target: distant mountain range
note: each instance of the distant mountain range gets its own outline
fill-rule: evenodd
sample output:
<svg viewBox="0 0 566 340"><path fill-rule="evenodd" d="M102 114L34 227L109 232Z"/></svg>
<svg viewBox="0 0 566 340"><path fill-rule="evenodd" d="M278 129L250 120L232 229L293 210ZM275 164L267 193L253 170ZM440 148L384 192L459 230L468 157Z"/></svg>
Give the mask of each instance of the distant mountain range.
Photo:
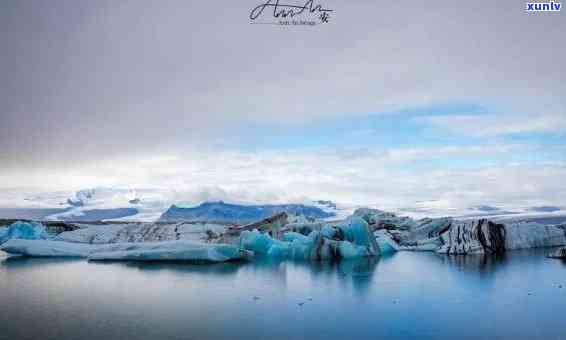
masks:
<svg viewBox="0 0 566 340"><path fill-rule="evenodd" d="M318 219L332 217L336 215L331 212L327 212L317 207L299 204L269 205L246 205L230 204L220 201L218 202L205 202L195 207L187 208L180 207L173 205L160 216L159 221L165 221L169 222L176 221L207 221L240 223L250 223L273 215L282 212L297 214Z"/></svg>
<svg viewBox="0 0 566 340"><path fill-rule="evenodd" d="M222 197L214 198L198 206L200 199L191 200L169 189L155 188L101 187L83 189L78 191L57 191L38 193L0 190L0 219L17 219L79 221L97 221L101 220L112 221L210 221L244 223L260 220L282 211L306 215L307 217L341 219L349 215L362 205L345 204L323 199L301 202L304 204L275 204L264 202L253 205L228 204L220 201ZM451 201L439 200L416 201L411 205L403 207L384 207L369 203L369 207L383 209L414 218L451 216L458 219L470 219L482 217L498 220L535 220L547 223L566 220L566 206L560 204L545 202L530 205L518 206L508 205L503 202L486 202L468 206L453 205Z"/></svg>

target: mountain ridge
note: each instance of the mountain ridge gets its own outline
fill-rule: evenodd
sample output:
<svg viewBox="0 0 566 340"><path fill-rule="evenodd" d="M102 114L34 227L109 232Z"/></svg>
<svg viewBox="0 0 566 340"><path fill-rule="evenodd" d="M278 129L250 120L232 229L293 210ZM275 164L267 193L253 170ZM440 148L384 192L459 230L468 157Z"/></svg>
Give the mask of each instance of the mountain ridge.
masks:
<svg viewBox="0 0 566 340"><path fill-rule="evenodd" d="M283 212L291 213L319 219L332 217L337 214L325 211L320 208L313 206L301 204L279 204L257 205L244 205L228 203L221 201L204 202L197 206L193 207L180 207L173 203L159 218L158 221L163 222L188 221L209 221L239 223L249 223Z"/></svg>

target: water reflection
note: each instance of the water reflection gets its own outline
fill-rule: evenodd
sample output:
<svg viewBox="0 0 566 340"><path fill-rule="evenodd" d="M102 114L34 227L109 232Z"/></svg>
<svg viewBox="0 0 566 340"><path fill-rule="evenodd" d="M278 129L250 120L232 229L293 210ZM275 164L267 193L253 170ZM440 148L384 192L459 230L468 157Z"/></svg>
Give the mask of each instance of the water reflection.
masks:
<svg viewBox="0 0 566 340"><path fill-rule="evenodd" d="M278 272L286 268L285 264L290 264L293 266L309 272L314 277L319 279L325 277L360 277L371 278L375 272L380 259L379 257L365 257L357 259L343 259L339 261L318 261L314 262L308 261L300 261L278 260L265 258L257 259L249 264L252 266L261 268L261 270L274 271Z"/></svg>
<svg viewBox="0 0 566 340"><path fill-rule="evenodd" d="M34 258L22 256L7 256L7 257L0 259L0 265L8 270L13 269L28 269L34 267L44 267L76 262L84 262L84 259L57 258Z"/></svg>
<svg viewBox="0 0 566 340"><path fill-rule="evenodd" d="M92 266L115 266L142 272L174 272L179 274L188 273L194 273L216 275L235 275L244 263L221 263L201 264L197 264L186 262L152 262L130 261L126 262L114 261L109 262L105 261L91 261L87 263Z"/></svg>
<svg viewBox="0 0 566 340"><path fill-rule="evenodd" d="M477 255L438 255L438 257L444 265L448 265L461 271L468 272L472 272L482 274L492 274L507 261L507 254L479 254Z"/></svg>
<svg viewBox="0 0 566 340"><path fill-rule="evenodd" d="M566 262L544 258L547 250L522 252L510 252L504 256L446 256L433 253L399 253L388 257L326 262L299 262L262 258L246 263L228 263L201 265L183 263L89 262L84 260L40 259L12 257L0 261L0 338L29 339L199 339L326 339L350 337L357 339L479 339L500 338L563 339L563 319L557 311L566 308ZM29 327L31 322L42 327Z"/></svg>

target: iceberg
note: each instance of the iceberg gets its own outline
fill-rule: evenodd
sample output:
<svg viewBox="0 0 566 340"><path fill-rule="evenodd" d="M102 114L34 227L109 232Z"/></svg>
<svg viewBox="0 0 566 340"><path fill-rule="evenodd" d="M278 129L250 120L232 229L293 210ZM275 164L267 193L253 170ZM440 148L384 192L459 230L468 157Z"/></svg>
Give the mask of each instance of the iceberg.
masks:
<svg viewBox="0 0 566 340"><path fill-rule="evenodd" d="M87 258L94 261L102 261L106 260L117 261L180 261L203 262L220 262L249 259L253 254L240 249L236 246L223 244L206 244L187 241L149 242L129 243L99 244L75 243L61 241L12 239L0 246L0 250L10 254L34 257L72 257Z"/></svg>
<svg viewBox="0 0 566 340"><path fill-rule="evenodd" d="M276 240L272 238L267 234L262 233L256 230L251 231L243 231L240 235L240 248L252 251L257 254L267 254L272 246L277 243L279 243L281 247L286 245L290 242L280 241Z"/></svg>
<svg viewBox="0 0 566 340"><path fill-rule="evenodd" d="M12 223L8 228L0 228L0 245L11 239L25 239L29 240L42 239L48 239L49 235L46 230L46 229L42 224L33 222L26 222L19 221Z"/></svg>
<svg viewBox="0 0 566 340"><path fill-rule="evenodd" d="M408 230L416 226L416 222L412 218L408 217L400 217L393 213L380 210L376 209L364 208L358 208L353 213L352 217L357 217L361 218L368 223L369 227L373 231L380 229L391 229Z"/></svg>
<svg viewBox="0 0 566 340"><path fill-rule="evenodd" d="M424 218L417 221L415 227L410 229L409 235L409 239L414 241L418 240L435 238L446 231L450 227L454 220L450 217L445 217L443 218Z"/></svg>
<svg viewBox="0 0 566 340"><path fill-rule="evenodd" d="M554 251L547 255L547 257L552 258L562 259L566 259L566 247L562 247Z"/></svg>
<svg viewBox="0 0 566 340"><path fill-rule="evenodd" d="M210 223L196 223L188 222L186 223L111 223L99 225L89 224L79 224L80 228L72 231L63 232L54 237L55 240L71 242L100 244L111 243L142 242L153 242L183 240L201 242L207 241L209 232L218 233L223 233L227 226Z"/></svg>
<svg viewBox="0 0 566 340"><path fill-rule="evenodd" d="M448 230L441 234L442 245L437 251L438 253L453 254L501 254L508 250L532 248L560 246L566 244L566 234L564 225L542 225L534 222L501 224L485 219L473 220L453 223Z"/></svg>
<svg viewBox="0 0 566 340"><path fill-rule="evenodd" d="M96 251L99 246L91 244L66 242L62 241L42 240L11 239L0 246L0 250L12 255L19 255L31 257L69 257L86 258L92 252Z"/></svg>
<svg viewBox="0 0 566 340"><path fill-rule="evenodd" d="M407 243L400 245L399 249L407 251L436 251L442 246L442 242L439 236L435 238L428 238L416 241L411 243Z"/></svg>
<svg viewBox="0 0 566 340"><path fill-rule="evenodd" d="M389 254L394 253L400 250L400 248L398 244L390 237L388 233L383 230L379 230L374 233L376 240L381 252L381 254Z"/></svg>
<svg viewBox="0 0 566 340"><path fill-rule="evenodd" d="M87 258L92 261L178 261L203 262L222 262L249 259L253 254L251 252L243 250L233 245L221 244L211 244L197 243L185 241L173 241L169 242L154 242L140 243L118 244L108 248L111 249L102 248L90 254Z"/></svg>
<svg viewBox="0 0 566 340"><path fill-rule="evenodd" d="M313 230L307 235L292 231L283 233L283 240L277 240L268 235L257 230L249 231L243 231L240 236L240 247L258 254L278 258L287 258L299 260L315 260L313 261L347 258L355 258L380 255L380 250L365 221L359 218L353 218L345 222L334 226L329 225L322 228L323 231Z"/></svg>
<svg viewBox="0 0 566 340"><path fill-rule="evenodd" d="M356 210L352 216L361 218L366 221L373 232L382 253L392 252L397 250L418 251L434 251L447 254L500 254L509 250L566 245L566 224L558 225L541 224L536 221L499 221L480 219L455 220L451 217L414 219L375 209L361 208Z"/></svg>

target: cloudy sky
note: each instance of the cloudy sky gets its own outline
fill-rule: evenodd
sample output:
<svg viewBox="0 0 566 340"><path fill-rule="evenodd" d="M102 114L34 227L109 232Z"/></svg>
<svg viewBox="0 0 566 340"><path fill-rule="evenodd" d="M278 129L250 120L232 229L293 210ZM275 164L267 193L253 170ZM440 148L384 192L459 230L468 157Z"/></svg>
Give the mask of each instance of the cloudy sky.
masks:
<svg viewBox="0 0 566 340"><path fill-rule="evenodd" d="M566 46L563 41L566 30L566 13L525 13L524 1L356 1L320 0L321 5L332 10L329 23L312 26L250 25L249 13L261 0L219 1L3 0L0 5L0 192L39 192L107 186L171 189L188 201L219 198L247 202L276 202L299 201L309 198L388 207L409 207L428 200L451 206L483 204L528 205L563 204L566 191Z"/></svg>

